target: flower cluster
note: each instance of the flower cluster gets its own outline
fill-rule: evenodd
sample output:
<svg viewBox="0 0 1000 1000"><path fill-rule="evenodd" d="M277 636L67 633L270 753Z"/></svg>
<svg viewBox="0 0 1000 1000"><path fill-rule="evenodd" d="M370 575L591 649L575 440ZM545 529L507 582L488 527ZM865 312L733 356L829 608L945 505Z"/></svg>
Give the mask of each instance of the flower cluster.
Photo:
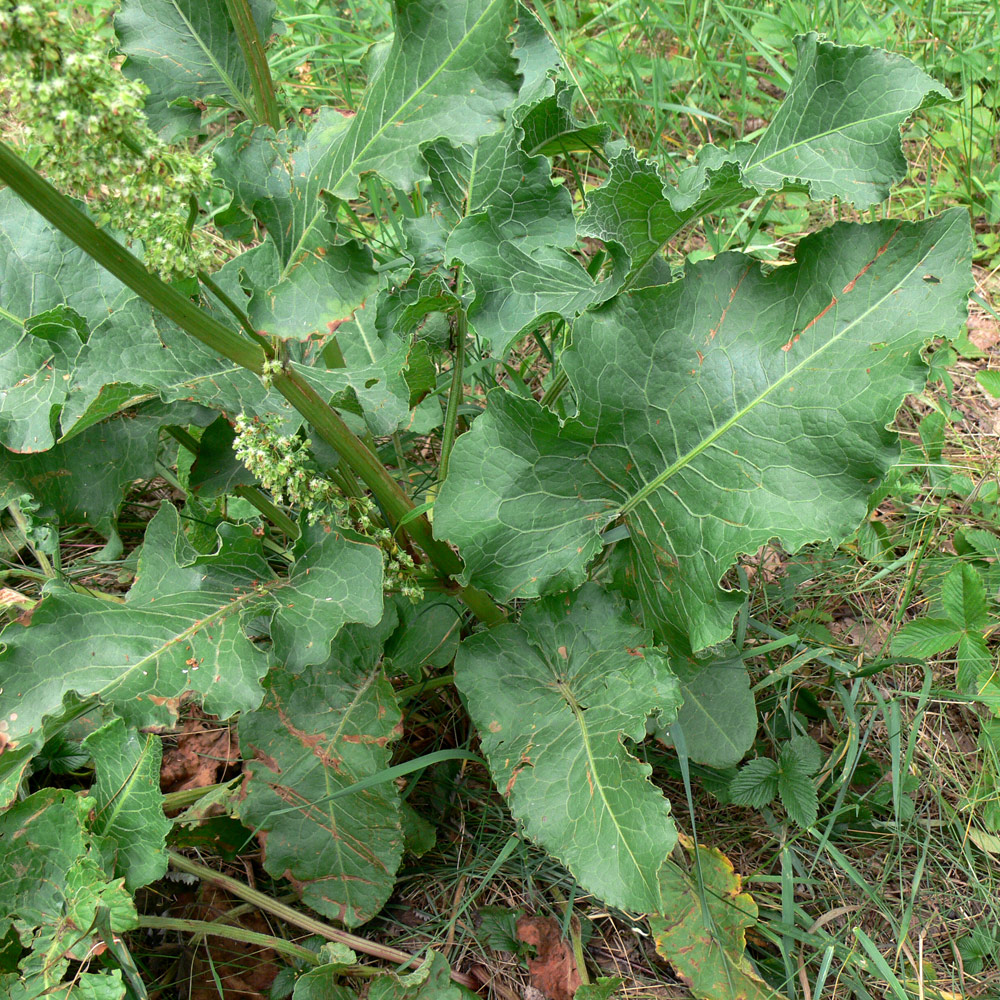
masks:
<svg viewBox="0 0 1000 1000"><path fill-rule="evenodd" d="M368 496L345 497L333 483L322 475L310 452L311 442L308 438L280 433L278 418L249 418L242 413L235 420L236 436L232 445L236 456L278 503L305 511L308 523L329 522L337 523L371 539L383 550L385 587L387 591L397 591L415 602L423 598L423 590L416 581L416 567L412 556L398 544L390 530L378 521L376 506Z"/></svg>
<svg viewBox="0 0 1000 1000"><path fill-rule="evenodd" d="M314 524L322 520L340 521L348 514L348 504L334 484L322 476L311 457L309 439L294 435L280 434L278 418L248 418L241 413L235 420L236 435L233 445L236 456L278 503L298 508L306 513L308 524Z"/></svg>
<svg viewBox="0 0 1000 1000"><path fill-rule="evenodd" d="M141 81L128 79L108 61L104 44L72 22L69 6L52 0L36 0L32 3L0 2L0 89L8 116L0 122L0 132L16 134L21 142L40 149L39 168L54 185L86 201L99 224L112 226L143 244L147 265L166 279L185 275L212 264L212 247L205 234L191 227L193 199L211 183L211 161L208 156L161 144L146 123L142 110L147 89Z"/></svg>

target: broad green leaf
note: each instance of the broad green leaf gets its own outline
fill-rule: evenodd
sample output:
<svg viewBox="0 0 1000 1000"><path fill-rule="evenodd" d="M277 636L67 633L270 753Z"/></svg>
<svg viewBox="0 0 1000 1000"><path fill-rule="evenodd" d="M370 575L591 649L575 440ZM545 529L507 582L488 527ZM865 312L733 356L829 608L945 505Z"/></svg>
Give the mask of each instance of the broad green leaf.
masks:
<svg viewBox="0 0 1000 1000"><path fill-rule="evenodd" d="M324 334L352 316L354 312L378 288L378 276L373 267L371 251L354 240L338 243L333 229L323 228L328 237L311 240L296 257L283 264L274 241L270 239L233 260L231 265L242 270L244 283L253 293L248 308L248 314L255 328L269 336L302 340L319 333Z"/></svg>
<svg viewBox="0 0 1000 1000"><path fill-rule="evenodd" d="M420 147L442 137L456 145L469 144L502 127L503 113L517 98L520 80L509 37L518 5L512 0L399 0L394 5L395 32L389 50L375 71L356 114L348 119L330 109L323 109L304 140L293 134L276 138L267 130L246 131L222 145L217 156L224 176L243 206L256 214L277 246L282 264L293 263L310 243L317 225L326 223L327 198L356 199L362 174L376 172L393 187L408 192L428 175Z"/></svg>
<svg viewBox="0 0 1000 1000"><path fill-rule="evenodd" d="M958 627L968 632L980 632L986 628L988 621L985 590L981 577L973 566L960 562L949 571L943 582L941 596L942 608L948 618Z"/></svg>
<svg viewBox="0 0 1000 1000"><path fill-rule="evenodd" d="M906 160L901 149L900 128L909 116L923 106L951 100L950 92L903 57L866 46L841 46L819 40L815 32L796 37L797 66L788 94L768 127L743 164L743 178L761 192L781 187L787 179L807 183L814 199L842 198L863 209L886 198L891 184L905 176Z"/></svg>
<svg viewBox="0 0 1000 1000"><path fill-rule="evenodd" d="M610 137L611 131L607 125L599 123L584 123L576 119L572 111L572 103L578 92L577 87L559 83L552 94L534 103L522 113L518 117L525 134L523 148L531 155L541 154L551 156L579 151L599 150Z"/></svg>
<svg viewBox="0 0 1000 1000"><path fill-rule="evenodd" d="M360 925L377 913L391 892L403 849L399 791L389 780L355 791L351 786L388 768L391 743L401 735L401 717L391 687L378 666L383 640L396 624L393 613L376 629L351 626L339 634L329 659L294 676L280 669L269 673L262 707L240 717L239 735L246 777L239 815L245 825L264 832L264 866L272 875L288 877L310 907L349 926Z"/></svg>
<svg viewBox="0 0 1000 1000"><path fill-rule="evenodd" d="M109 908L112 928L116 933L137 926L135 909L120 880L112 883L88 855L88 841L82 824L93 801L61 789L46 788L9 807L0 817L0 843L5 844L0 856L0 937L13 925L23 945L31 950L20 965L25 996L36 996L61 981L71 959L84 960L100 940L95 930L95 913L98 906Z"/></svg>
<svg viewBox="0 0 1000 1000"><path fill-rule="evenodd" d="M159 786L162 745L159 737L127 728L120 719L115 719L83 740L83 749L89 752L95 761L95 781L90 793L96 800L91 827L106 870L124 877L126 888L131 892L162 877L167 867L165 839L173 824L163 813L163 798Z"/></svg>
<svg viewBox="0 0 1000 1000"><path fill-rule="evenodd" d="M652 161L640 157L628 146L612 158L607 179L602 187L588 194L587 208L577 224L580 234L620 243L629 255L634 277L686 226L709 214L746 199L751 193L741 179L737 159L712 145L700 149L696 163L679 174L674 184L669 184ZM644 284L632 277L631 283Z"/></svg>
<svg viewBox="0 0 1000 1000"><path fill-rule="evenodd" d="M657 713L668 723L679 708L679 689L662 653L649 647L649 632L632 624L610 597L592 584L572 595L544 600L526 608L518 625L502 625L463 641L456 660L455 679L477 727L494 781L529 834L568 867L580 884L613 906L643 912L657 909L656 872L677 838L668 802L649 780L650 766L638 762L623 746L623 737L638 742L646 735L646 716Z"/></svg>
<svg viewBox="0 0 1000 1000"><path fill-rule="evenodd" d="M758 908L750 895L741 891L741 879L734 871L732 863L719 850L698 845L699 864L692 864L688 873L673 865L665 866L661 872L662 902L660 914L650 920L658 954L667 960L699 1000L782 1000L782 996L764 983L755 973L745 955L746 929L757 924ZM701 887L695 880L700 876L704 880Z"/></svg>
<svg viewBox="0 0 1000 1000"><path fill-rule="evenodd" d="M563 363L577 399L578 415L563 422L537 404L495 389L484 413L458 441L435 508L435 533L457 544L466 564L465 576L503 601L573 588L584 580L588 562L602 548L601 530L615 522L629 526L628 555L649 624L658 636L682 628L696 651L726 639L742 596L718 589L718 581L735 559L777 537L788 552L822 538L843 538L867 515L866 500L894 462L899 448L886 426L905 395L923 385L926 369L918 353L933 336L948 336L963 323L969 280L968 220L957 210L919 223L839 224L801 241L793 264L765 272L748 256L728 253L691 267L682 281L626 293L577 320Z"/></svg>
<svg viewBox="0 0 1000 1000"><path fill-rule="evenodd" d="M892 650L894 654L902 656L927 657L938 654L954 647L961 637L961 631L952 621L945 619L922 618L906 623L892 639Z"/></svg>
<svg viewBox="0 0 1000 1000"><path fill-rule="evenodd" d="M742 766L730 783L729 788L731 799L734 803L759 809L771 802L778 795L778 765L770 758L756 758Z"/></svg>
<svg viewBox="0 0 1000 1000"><path fill-rule="evenodd" d="M423 676L422 667L441 668L451 663L458 647L463 616L462 607L455 599L431 593L416 605L406 598L396 597L394 601L400 624L386 644L385 651L386 660L391 664L392 673L404 673L416 682Z"/></svg>
<svg viewBox="0 0 1000 1000"><path fill-rule="evenodd" d="M159 431L164 423L197 423L208 411L185 404L164 405L156 403L142 406L131 412L95 425L44 452L24 455L0 452L0 502L6 503L22 493L30 493L40 504L40 516L56 518L64 526L88 524L110 541L98 558L117 559L123 549L116 528L117 512L126 493L136 481L155 476Z"/></svg>
<svg viewBox="0 0 1000 1000"><path fill-rule="evenodd" d="M602 282L594 280L572 254L556 246L544 245L522 250L518 243L505 237L503 227L505 220L491 209L462 221L449 238L447 246L447 259L460 261L477 292L468 312L469 321L480 336L489 341L496 354L505 354L514 341L545 319L561 316L571 318L593 304L603 302L620 288L623 272Z"/></svg>
<svg viewBox="0 0 1000 1000"><path fill-rule="evenodd" d="M6 647L0 657L5 680L0 698L0 732L12 745L40 740L43 719L60 716L66 698L98 699L114 706L127 724L143 727L172 724L185 698L201 700L207 712L224 717L256 707L262 695L259 683L269 659L247 636L243 622L260 615L271 619L276 654L291 663L310 663L325 658L327 645L346 620L379 620L381 604L381 556L377 547L349 541L319 525L303 535L296 547L297 560L288 577L275 577L250 526L220 525L218 551L202 556L185 539L175 507L164 503L148 527L135 582L124 606L54 586L34 612L30 627L13 624L3 632Z"/></svg>
<svg viewBox="0 0 1000 1000"><path fill-rule="evenodd" d="M517 27L513 37L514 51L522 81L518 97L518 106L531 105L555 92L555 84L552 77L562 64L558 50L539 20L523 3L518 3L516 11L517 17Z"/></svg>
<svg viewBox="0 0 1000 1000"><path fill-rule="evenodd" d="M816 821L818 810L817 792L810 778L804 773L796 768L787 768L783 759L777 779L779 797L789 818L798 825L804 828L812 826Z"/></svg>
<svg viewBox="0 0 1000 1000"><path fill-rule="evenodd" d="M4 387L0 392L0 444L15 452L42 452L54 444L58 413L68 394L72 368L88 333L84 320L70 308L61 306L25 320L21 335L8 338L4 322L0 319L0 384Z"/></svg>
<svg viewBox="0 0 1000 1000"><path fill-rule="evenodd" d="M950 99L948 91L904 58L868 47L838 46L810 34L797 38L798 65L787 96L757 144L738 143L730 153L709 145L700 150L695 164L680 173L673 183L665 181L653 162L638 158L628 147L612 158L607 182L588 196L588 207L580 221L580 234L621 242L631 256L633 276L685 226L711 213L790 183L808 183L813 198L843 198L863 208L886 198L890 185L904 176L906 165L900 138L900 125L921 106Z"/></svg>
<svg viewBox="0 0 1000 1000"><path fill-rule="evenodd" d="M678 679L683 701L676 720L683 729L685 745L691 759L718 769L738 764L753 744L758 724L756 708L746 668L736 650L730 647L726 652L706 662L689 659L672 658L671 665ZM672 746L668 727L659 727L653 735Z"/></svg>
<svg viewBox="0 0 1000 1000"><path fill-rule="evenodd" d="M188 485L192 492L203 498L212 498L232 492L236 486L254 484L255 478L235 456L233 448L236 433L229 421L221 416L205 428L199 440L198 452L189 472Z"/></svg>
<svg viewBox="0 0 1000 1000"><path fill-rule="evenodd" d="M275 589L277 608L270 628L275 654L287 670L295 673L307 666L328 661L330 645L346 621L375 625L383 618L382 580L382 553L376 546L349 540L327 525L305 526L293 550L294 562L287 577L278 582Z"/></svg>
<svg viewBox="0 0 1000 1000"><path fill-rule="evenodd" d="M166 142L174 141L199 131L201 124L201 112L195 104L213 98L223 98L252 119L254 100L250 73L223 0L124 0L114 22L121 50L127 57L123 69L127 76L141 79L149 89L145 110L151 126ZM261 38L266 42L272 32L273 0L250 0L250 9Z"/></svg>

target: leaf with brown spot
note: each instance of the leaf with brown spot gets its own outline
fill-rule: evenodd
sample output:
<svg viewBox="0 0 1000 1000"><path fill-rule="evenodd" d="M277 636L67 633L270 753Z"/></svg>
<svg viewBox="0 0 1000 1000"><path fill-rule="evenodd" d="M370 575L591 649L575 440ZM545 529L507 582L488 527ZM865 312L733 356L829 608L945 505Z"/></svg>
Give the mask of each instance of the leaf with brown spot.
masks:
<svg viewBox="0 0 1000 1000"><path fill-rule="evenodd" d="M671 864L659 872L662 897L661 914L649 919L658 954L669 962L697 998L704 1000L783 1000L782 996L757 976L745 954L746 930L757 923L758 911L752 896L741 891L741 879L728 859L718 849L699 846L697 867L692 846L684 843L693 860L688 873ZM703 893L698 892L698 871L704 880Z"/></svg>
<svg viewBox="0 0 1000 1000"><path fill-rule="evenodd" d="M265 699L259 710L242 715L238 725L246 778L238 815L245 825L261 832L264 866L271 875L288 878L310 907L351 927L363 923L380 909L392 888L403 849L399 791L391 780L331 800L331 796L387 768L391 754L390 744L401 734L399 707L379 664L383 643L396 625L392 609L375 629L352 625L342 630L326 663L309 667L296 676L284 670L273 670L265 681Z"/></svg>

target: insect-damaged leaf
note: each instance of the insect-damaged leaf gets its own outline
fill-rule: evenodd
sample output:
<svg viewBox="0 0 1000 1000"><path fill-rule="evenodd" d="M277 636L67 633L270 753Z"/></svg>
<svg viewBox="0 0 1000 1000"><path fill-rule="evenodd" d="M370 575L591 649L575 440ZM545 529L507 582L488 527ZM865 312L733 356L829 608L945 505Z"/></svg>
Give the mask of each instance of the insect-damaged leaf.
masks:
<svg viewBox="0 0 1000 1000"><path fill-rule="evenodd" d="M597 586L590 583L573 595L544 600L525 609L519 625L502 625L463 641L456 659L456 681L478 730L494 781L529 834L570 869L581 885L611 905L642 912L657 909L659 896L655 873L677 839L668 801L649 780L650 767L637 761L623 745L623 737L637 742L645 737L647 716L658 712L666 722L672 721L680 702L677 683L660 651L649 647L649 632L631 623L617 604Z"/></svg>
<svg viewBox="0 0 1000 1000"><path fill-rule="evenodd" d="M534 402L497 389L490 394L486 411L457 443L435 510L435 532L459 545L470 579L504 600L569 589L583 581L587 563L602 548L601 529L619 519L629 527L629 560L649 624L659 638L686 632L694 651L726 639L741 596L719 589L718 580L736 558L777 536L789 552L819 538L842 538L866 515L866 500L897 457L896 437L884 428L906 394L922 386L927 371L918 353L930 338L954 334L964 320L970 278L968 218L957 209L919 223L839 224L801 241L795 263L764 274L756 260L730 253L691 267L681 281L627 293L578 320L563 359L579 411L564 423Z"/></svg>
<svg viewBox="0 0 1000 1000"><path fill-rule="evenodd" d="M580 222L580 234L621 242L631 257L634 275L687 224L708 214L793 182L808 184L813 198L842 198L864 208L887 197L890 184L904 177L906 166L900 135L901 124L920 107L950 100L949 92L906 58L869 47L842 46L820 40L812 33L796 38L797 67L787 95L771 123L756 143L739 142L729 151L713 146L702 147L694 164L679 173L673 182L665 181L653 161L639 158L629 147L614 155L606 183L588 196L588 206Z"/></svg>
<svg viewBox="0 0 1000 1000"><path fill-rule="evenodd" d="M20 982L0 984L13 987L11 995L29 997L54 994L71 960L82 961L92 955L102 939L97 926L99 908L103 908L112 933L136 927L136 911L120 880L111 883L90 855L89 837L83 823L94 801L61 789L46 788L13 805L0 816L0 938L13 926L22 944L31 950L20 962Z"/></svg>
<svg viewBox="0 0 1000 1000"><path fill-rule="evenodd" d="M254 708L262 698L259 682L270 660L247 636L243 623L250 617L273 618L275 652L297 666L326 658L326 646L346 620L377 621L381 614L381 553L375 546L353 542L320 526L305 531L296 548L297 561L287 578L275 576L249 526L220 525L218 551L208 555L197 554L182 532L176 508L165 503L148 527L135 583L124 605L55 587L34 611L30 627L13 624L2 634L7 647L0 656L4 679L0 702L0 732L5 743L38 742L44 718L59 715L65 697L96 698L113 705L126 722L139 727L171 724L184 697L199 699L208 712L224 717Z"/></svg>
<svg viewBox="0 0 1000 1000"><path fill-rule="evenodd" d="M664 866L660 876L662 899L660 913L649 920L658 954L669 961L697 998L704 1000L782 1000L782 996L757 976L745 955L745 930L757 922L757 906L750 895L741 891L741 880L728 859L719 850L698 845L698 864L685 873L674 865ZM704 886L697 883L699 872ZM685 845L692 856L694 850Z"/></svg>
<svg viewBox="0 0 1000 1000"><path fill-rule="evenodd" d="M240 716L239 733L246 774L240 817L244 824L266 834L263 838L265 868L274 875L289 877L309 907L354 927L376 914L390 893L403 849L399 790L391 780L360 789L350 787L388 767L391 743L401 734L400 711L379 663L383 642L397 624L392 611L377 628L348 627L336 638L330 659L295 676L279 669L268 674L264 701L260 709Z"/></svg>

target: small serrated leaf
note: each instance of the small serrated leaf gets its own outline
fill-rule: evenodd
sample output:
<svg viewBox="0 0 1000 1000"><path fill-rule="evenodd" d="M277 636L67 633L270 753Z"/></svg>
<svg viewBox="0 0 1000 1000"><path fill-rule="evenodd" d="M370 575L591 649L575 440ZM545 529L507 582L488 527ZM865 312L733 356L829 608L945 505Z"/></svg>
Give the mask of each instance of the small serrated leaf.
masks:
<svg viewBox="0 0 1000 1000"><path fill-rule="evenodd" d="M818 812L818 796L812 780L798 768L785 766L783 761L777 775L778 795L790 819L802 828L808 828L815 823Z"/></svg>
<svg viewBox="0 0 1000 1000"><path fill-rule="evenodd" d="M768 758L758 758L744 764L729 785L729 794L734 803L760 809L773 800L778 792L778 768L776 763Z"/></svg>
<svg viewBox="0 0 1000 1000"><path fill-rule="evenodd" d="M988 621L985 589L981 578L975 568L967 563L960 562L951 569L944 579L941 595L942 607L946 614L956 626L969 631L982 631L986 626Z"/></svg>

